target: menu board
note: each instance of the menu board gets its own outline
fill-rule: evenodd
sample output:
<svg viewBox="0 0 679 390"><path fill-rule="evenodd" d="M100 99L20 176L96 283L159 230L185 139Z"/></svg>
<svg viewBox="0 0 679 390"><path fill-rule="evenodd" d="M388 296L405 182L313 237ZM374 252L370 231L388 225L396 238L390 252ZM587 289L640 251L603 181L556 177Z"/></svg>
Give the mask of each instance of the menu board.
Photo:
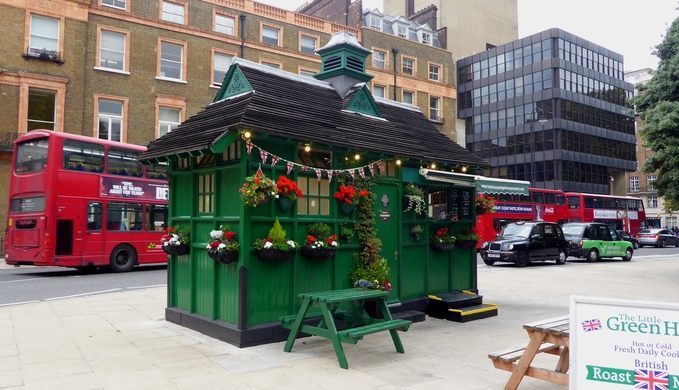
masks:
<svg viewBox="0 0 679 390"><path fill-rule="evenodd" d="M460 203L460 190L448 189L450 199L449 204L449 216L450 220L455 221L460 220L460 211L459 207Z"/></svg>
<svg viewBox="0 0 679 390"><path fill-rule="evenodd" d="M472 196L471 191L470 191L465 190L461 191L461 204L460 206L462 210L462 214L461 215L462 219L470 219L471 217Z"/></svg>

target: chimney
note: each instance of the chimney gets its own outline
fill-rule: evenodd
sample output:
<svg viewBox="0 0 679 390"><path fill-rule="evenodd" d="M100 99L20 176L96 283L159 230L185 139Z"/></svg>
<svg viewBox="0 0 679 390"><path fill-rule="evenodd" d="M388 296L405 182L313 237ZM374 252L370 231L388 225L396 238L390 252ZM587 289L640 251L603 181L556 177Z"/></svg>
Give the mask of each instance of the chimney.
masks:
<svg viewBox="0 0 679 390"><path fill-rule="evenodd" d="M373 77L365 72L365 62L368 55L372 52L360 45L354 35L344 31L332 35L330 41L324 46L316 51L321 57L322 67L320 72L314 76L317 79L326 81L332 85L340 96L344 97L349 90L358 83L370 81Z"/></svg>

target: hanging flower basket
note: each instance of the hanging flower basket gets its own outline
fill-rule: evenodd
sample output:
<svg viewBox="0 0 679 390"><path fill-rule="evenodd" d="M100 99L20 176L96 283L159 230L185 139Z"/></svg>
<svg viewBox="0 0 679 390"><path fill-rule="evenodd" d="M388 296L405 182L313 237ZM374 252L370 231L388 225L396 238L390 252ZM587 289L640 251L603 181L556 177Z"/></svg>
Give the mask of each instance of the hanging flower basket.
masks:
<svg viewBox="0 0 679 390"><path fill-rule="evenodd" d="M239 191L245 205L251 207L256 207L265 203L269 200L270 197L278 197L278 192L277 187L275 182L264 175L260 169L253 175L246 178Z"/></svg>
<svg viewBox="0 0 679 390"><path fill-rule="evenodd" d="M257 257L262 260L268 262L275 263L293 259L296 253L296 249L285 250L270 248L268 249L260 249L256 251Z"/></svg>
<svg viewBox="0 0 679 390"><path fill-rule="evenodd" d="M353 212L355 208L355 205L351 204L344 203L340 203L340 207L339 207L342 214L347 215L351 215Z"/></svg>
<svg viewBox="0 0 679 390"><path fill-rule="evenodd" d="M179 244L181 245L163 245L163 251L168 254L174 256L183 256L188 254L189 252L189 246L184 244Z"/></svg>
<svg viewBox="0 0 679 390"><path fill-rule="evenodd" d="M450 251L455 248L456 244L457 243L448 243L432 242L431 244L431 248L436 251Z"/></svg>
<svg viewBox="0 0 679 390"><path fill-rule="evenodd" d="M331 248L313 248L305 246L302 246L300 251L302 256L309 259L318 260L323 260L331 258L335 253L335 249Z"/></svg>
<svg viewBox="0 0 679 390"><path fill-rule="evenodd" d="M460 249L472 249L476 247L477 243L477 241L473 240L458 240L455 242L455 246Z"/></svg>
<svg viewBox="0 0 679 390"><path fill-rule="evenodd" d="M215 250L208 250L207 252L209 257L216 261L216 262L220 262L226 264L232 263L238 260L239 251L226 251L222 252Z"/></svg>
<svg viewBox="0 0 679 390"><path fill-rule="evenodd" d="M277 193L277 202L278 208L282 211L286 211L290 210L293 206L295 200L303 196L303 192L299 188L297 184L294 180L291 180L281 174L278 179L276 183Z"/></svg>
<svg viewBox="0 0 679 390"><path fill-rule="evenodd" d="M476 198L475 202L476 210L476 215L481 215L487 212L494 212L495 201L490 195L479 194Z"/></svg>
<svg viewBox="0 0 679 390"><path fill-rule="evenodd" d="M294 200L287 197L279 197L276 201L278 207L280 211L286 211L290 210L293 206L294 204Z"/></svg>

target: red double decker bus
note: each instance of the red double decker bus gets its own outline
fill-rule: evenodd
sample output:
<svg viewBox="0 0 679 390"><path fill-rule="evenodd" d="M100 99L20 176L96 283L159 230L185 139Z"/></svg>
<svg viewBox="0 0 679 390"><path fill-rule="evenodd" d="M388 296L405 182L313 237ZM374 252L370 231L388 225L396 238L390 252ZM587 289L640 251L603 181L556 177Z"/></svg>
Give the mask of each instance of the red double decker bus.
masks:
<svg viewBox="0 0 679 390"><path fill-rule="evenodd" d="M18 265L58 266L80 268L96 266L109 266L115 272L129 271L136 264L167 262L167 254L150 244L159 242L167 223L168 189L166 167L162 165L142 166L137 159L138 154L144 151L145 147L44 130L34 130L15 140L9 195L8 227L6 233L6 264Z"/></svg>
<svg viewBox="0 0 679 390"><path fill-rule="evenodd" d="M568 205L569 217L571 222L600 222L609 224L613 229L626 231L633 235L638 233L642 225L645 225L646 217L642 200L643 199L634 197L567 192L566 194Z"/></svg>
<svg viewBox="0 0 679 390"><path fill-rule="evenodd" d="M558 223L568 222L568 208L564 191L557 190L534 188L528 188L528 195L510 194L489 194L495 201L495 212L477 215L476 232L480 236L476 247L480 249L484 242L493 241L501 231L503 227L509 223L519 221L544 221Z"/></svg>

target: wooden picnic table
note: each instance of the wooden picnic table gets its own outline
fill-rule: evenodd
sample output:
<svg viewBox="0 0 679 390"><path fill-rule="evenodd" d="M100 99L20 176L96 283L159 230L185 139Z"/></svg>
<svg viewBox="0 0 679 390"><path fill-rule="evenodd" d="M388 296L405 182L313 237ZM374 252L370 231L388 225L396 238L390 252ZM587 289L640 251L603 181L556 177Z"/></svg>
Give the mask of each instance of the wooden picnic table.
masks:
<svg viewBox="0 0 679 390"><path fill-rule="evenodd" d="M568 385L569 353L569 316L564 316L555 318L524 324L524 329L528 332L529 339L528 346L515 348L489 354L495 367L512 373L506 385L505 390L516 390L525 375L557 384ZM558 356L558 360L556 366L553 370L532 366L533 359L540 353L546 353Z"/></svg>
<svg viewBox="0 0 679 390"><path fill-rule="evenodd" d="M283 327L291 330L284 348L284 352L290 352L298 335L302 333L328 338L332 342L340 367L347 369L348 363L343 349L342 342L355 344L366 335L388 330L397 352L403 354L404 350L397 330L407 331L412 321L400 319L393 319L387 305L386 300L389 292L378 290L371 290L359 288L306 293L299 294L302 304L297 314L281 318ZM365 300L375 300L384 318L374 318L368 315L364 307ZM337 330L336 320L343 320L347 326L344 330ZM320 309L320 313L311 311L316 306ZM310 321L316 325L309 325Z"/></svg>

